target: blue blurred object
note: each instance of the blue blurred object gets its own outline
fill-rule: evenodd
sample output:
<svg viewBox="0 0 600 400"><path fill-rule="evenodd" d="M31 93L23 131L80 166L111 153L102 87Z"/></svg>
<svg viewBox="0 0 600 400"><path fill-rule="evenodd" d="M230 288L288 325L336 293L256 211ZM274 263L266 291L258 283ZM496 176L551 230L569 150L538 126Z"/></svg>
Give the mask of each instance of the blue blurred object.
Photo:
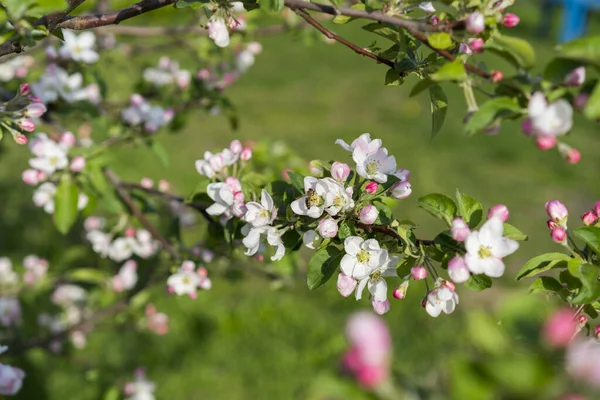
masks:
<svg viewBox="0 0 600 400"><path fill-rule="evenodd" d="M547 0L544 4L545 10L543 18L545 19L549 17L548 6L561 5L563 8L562 23L561 30L559 34L559 42L562 43L572 40L585 34L589 12L596 9L600 9L600 0Z"/></svg>

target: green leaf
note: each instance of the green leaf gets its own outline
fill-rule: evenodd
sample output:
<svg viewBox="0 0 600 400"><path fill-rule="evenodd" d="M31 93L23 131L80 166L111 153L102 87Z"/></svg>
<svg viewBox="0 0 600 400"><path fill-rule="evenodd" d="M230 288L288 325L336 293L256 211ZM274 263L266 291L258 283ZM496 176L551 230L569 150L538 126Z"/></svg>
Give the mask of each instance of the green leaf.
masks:
<svg viewBox="0 0 600 400"><path fill-rule="evenodd" d="M338 267L344 252L333 246L327 246L316 251L309 261L307 277L307 283L310 290L313 290L318 288L327 282L331 277Z"/></svg>
<svg viewBox="0 0 600 400"><path fill-rule="evenodd" d="M458 213L469 226L473 230L480 222L482 218L483 212L482 205L478 201L467 195L462 193L457 189L455 195Z"/></svg>
<svg viewBox="0 0 600 400"><path fill-rule="evenodd" d="M537 278L529 287L529 293L534 294L539 293L554 294L561 297L561 298L565 298L568 292L562 285L559 281L554 278L546 276L542 276Z"/></svg>
<svg viewBox="0 0 600 400"><path fill-rule="evenodd" d="M56 192L54 200L55 204L54 223L58 231L63 234L67 233L77 218L78 212L78 190L70 175L63 175Z"/></svg>
<svg viewBox="0 0 600 400"><path fill-rule="evenodd" d="M431 134L434 138L441 129L445 120L448 107L448 100L446 95L443 89L438 85L429 87L431 105L432 119L432 127Z"/></svg>
<svg viewBox="0 0 600 400"><path fill-rule="evenodd" d="M107 390L104 394L102 400L119 400L121 397L121 391L117 386L113 386Z"/></svg>
<svg viewBox="0 0 600 400"><path fill-rule="evenodd" d="M417 205L436 217L445 220L450 227L456 213L457 209L456 205L452 199L442 194L433 193L422 197L417 200Z"/></svg>
<svg viewBox="0 0 600 400"><path fill-rule="evenodd" d="M577 39L563 44L557 47L556 51L560 57L590 63L600 68L600 37L596 36L591 36Z"/></svg>
<svg viewBox="0 0 600 400"><path fill-rule="evenodd" d="M498 97L489 100L482 105L476 112L471 115L466 125L466 131L469 136L482 131L494 123L497 118L512 116L517 113L520 112L521 108L517 103L516 98L502 97Z"/></svg>
<svg viewBox="0 0 600 400"><path fill-rule="evenodd" d="M504 237L514 240L519 241L526 241L528 240L528 236L515 227L507 223L504 223L503 228Z"/></svg>
<svg viewBox="0 0 600 400"><path fill-rule="evenodd" d="M559 58L556 58L549 63L544 69L543 78L546 80L556 84L562 84L566 76L572 71L577 68L581 66L581 63L577 61Z"/></svg>
<svg viewBox="0 0 600 400"><path fill-rule="evenodd" d="M584 116L589 119L595 120L600 118L600 82L595 87L588 100L585 108L583 112Z"/></svg>
<svg viewBox="0 0 600 400"><path fill-rule="evenodd" d="M169 161L169 156L166 150L162 144L155 140L153 140L150 146L155 155L156 155L161 163L164 167L169 167L170 162Z"/></svg>
<svg viewBox="0 0 600 400"><path fill-rule="evenodd" d="M292 171L291 171L287 173L293 186L302 193L304 193L304 176L296 172Z"/></svg>
<svg viewBox="0 0 600 400"><path fill-rule="evenodd" d="M543 272L556 268L566 268L568 262L573 258L563 253L547 253L535 257L526 262L518 273L516 279L518 280L536 275Z"/></svg>
<svg viewBox="0 0 600 400"><path fill-rule="evenodd" d="M473 291L482 291L492 286L492 279L486 275L480 274L472 274L467 282L465 282L465 286L469 289Z"/></svg>
<svg viewBox="0 0 600 400"><path fill-rule="evenodd" d="M432 79L427 78L420 81L416 84L413 87L409 95L409 97L413 97L432 86L437 84L437 82L432 80Z"/></svg>
<svg viewBox="0 0 600 400"><path fill-rule="evenodd" d="M340 225L339 228L338 233L338 237L343 240L350 236L354 236L356 232L355 233L354 223L351 222L347 220L343 220Z"/></svg>
<svg viewBox="0 0 600 400"><path fill-rule="evenodd" d="M403 73L392 68L390 68L387 72L385 78L385 85L388 86L396 86L400 85L404 83L404 78Z"/></svg>
<svg viewBox="0 0 600 400"><path fill-rule="evenodd" d="M89 268L80 268L68 272L66 275L67 278L72 281L95 284L100 284L106 281L108 277L104 272L97 269Z"/></svg>
<svg viewBox="0 0 600 400"><path fill-rule="evenodd" d="M351 17L343 15L338 15L333 19L333 23L338 24L345 24L357 18ZM350 8L358 10L363 10L363 12L366 8L366 7L364 3L359 3L352 5Z"/></svg>
<svg viewBox="0 0 600 400"><path fill-rule="evenodd" d="M598 255L600 255L600 227L590 226L582 227L574 230L575 235L584 241L588 247Z"/></svg>
<svg viewBox="0 0 600 400"><path fill-rule="evenodd" d="M435 73L429 76L431 79L437 82L446 81L456 81L460 82L467 79L467 73L464 65L460 59L454 61L444 65Z"/></svg>
<svg viewBox="0 0 600 400"><path fill-rule="evenodd" d="M573 259L568 264L568 270L571 275L576 278L579 279L582 285L577 295L572 300L573 303L578 304L584 304L592 302L596 300L600 297L600 283L598 280L599 267L591 264L584 264L581 260Z"/></svg>
<svg viewBox="0 0 600 400"><path fill-rule="evenodd" d="M429 34L428 39L429 44L435 49L446 49L452 47L453 43L452 38L450 34L445 32L438 32Z"/></svg>
<svg viewBox="0 0 600 400"><path fill-rule="evenodd" d="M390 40L396 43L399 43L401 39L399 31L391 25L379 23L371 23L364 26L361 28L367 31L378 35Z"/></svg>
<svg viewBox="0 0 600 400"><path fill-rule="evenodd" d="M535 64L535 51L529 42L519 38L497 34L493 39L488 41L484 47L492 52L497 54L504 58L516 67L518 68L531 69Z"/></svg>

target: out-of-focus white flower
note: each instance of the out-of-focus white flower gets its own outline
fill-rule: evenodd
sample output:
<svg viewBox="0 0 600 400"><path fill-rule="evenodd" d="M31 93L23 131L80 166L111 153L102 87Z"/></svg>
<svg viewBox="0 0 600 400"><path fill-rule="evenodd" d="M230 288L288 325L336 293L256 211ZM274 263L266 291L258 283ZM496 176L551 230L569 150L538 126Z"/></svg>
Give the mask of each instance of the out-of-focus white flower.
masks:
<svg viewBox="0 0 600 400"><path fill-rule="evenodd" d="M65 307L85 302L87 296L87 292L81 287L76 285L70 284L61 284L56 288L51 297L52 302L58 305Z"/></svg>
<svg viewBox="0 0 600 400"><path fill-rule="evenodd" d="M528 108L529 118L531 122L531 126L534 134L538 136L549 136L554 137L568 133L573 124L573 109L570 103L563 99L561 99L549 104L543 93L537 92L531 96Z"/></svg>
<svg viewBox="0 0 600 400"><path fill-rule="evenodd" d="M49 182L45 182L37 188L33 195L33 201L35 205L39 207L43 207L44 211L50 214L54 213L54 198L56 191L56 187L53 183Z"/></svg>
<svg viewBox="0 0 600 400"><path fill-rule="evenodd" d="M27 75L29 68L33 65L34 61L31 56L18 56L0 64L0 81L4 82L8 82L16 78L23 78Z"/></svg>
<svg viewBox="0 0 600 400"><path fill-rule="evenodd" d="M224 20L220 18L214 16L209 19L207 26L208 28L209 38L213 40L217 46L222 47L228 47L230 40L228 28Z"/></svg>
<svg viewBox="0 0 600 400"><path fill-rule="evenodd" d="M23 263L26 271L23 277L25 283L30 284L30 285L41 279L46 275L48 268L48 261L40 258L34 255L29 255L24 258Z"/></svg>
<svg viewBox="0 0 600 400"><path fill-rule="evenodd" d="M89 31L85 31L78 35L69 30L63 30L62 31L65 41L59 51L59 55L64 58L79 62L90 64L97 62L99 58L98 53L94 50L95 46L95 34Z"/></svg>
<svg viewBox="0 0 600 400"><path fill-rule="evenodd" d="M150 381L145 377L145 373L144 369L140 368L136 371L136 377L135 381L127 383L124 389L124 393L129 396L127 400L155 400L154 393L156 386L154 382Z"/></svg>
<svg viewBox="0 0 600 400"><path fill-rule="evenodd" d="M4 288L16 285L19 281L19 277L17 273L13 270L12 263L9 258L5 257L0 257L0 288Z"/></svg>
<svg viewBox="0 0 600 400"><path fill-rule="evenodd" d="M0 324L5 327L13 326L19 322L21 318L21 309L20 304L18 299L14 297L0 297Z"/></svg>
<svg viewBox="0 0 600 400"><path fill-rule="evenodd" d="M133 260L127 260L120 269L117 275L114 276L112 280L113 288L114 292L120 292L132 289L136 284L138 279L137 270L137 263Z"/></svg>
<svg viewBox="0 0 600 400"><path fill-rule="evenodd" d="M18 368L8 365L4 364L0 364L0 395L11 396L17 394L20 390L22 386L22 382L25 377L24 371ZM1 346L5 349L7 347Z"/></svg>
<svg viewBox="0 0 600 400"><path fill-rule="evenodd" d="M117 262L121 262L130 258L133 254L136 248L137 244L135 238L126 236L124 237L120 237L112 241L108 250L108 257Z"/></svg>

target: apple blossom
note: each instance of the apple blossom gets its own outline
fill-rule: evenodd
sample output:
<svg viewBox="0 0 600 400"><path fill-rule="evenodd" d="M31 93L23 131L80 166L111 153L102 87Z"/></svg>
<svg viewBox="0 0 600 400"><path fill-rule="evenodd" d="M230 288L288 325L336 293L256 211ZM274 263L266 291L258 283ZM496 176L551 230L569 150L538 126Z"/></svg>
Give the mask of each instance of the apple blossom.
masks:
<svg viewBox="0 0 600 400"><path fill-rule="evenodd" d="M567 243L567 235L566 231L562 228L558 227L551 230L551 237L554 242L558 244L566 245Z"/></svg>
<svg viewBox="0 0 600 400"><path fill-rule="evenodd" d="M120 237L113 240L108 249L108 257L117 262L121 262L129 259L133 255L136 244L136 240L132 237L123 236L125 237Z"/></svg>
<svg viewBox="0 0 600 400"><path fill-rule="evenodd" d="M210 18L207 25L209 38L213 40L218 47L228 47L230 40L228 28L224 20L220 18L214 16Z"/></svg>
<svg viewBox="0 0 600 400"><path fill-rule="evenodd" d="M388 151L384 148L379 148L374 152L363 151L359 146L353 152L353 158L357 165L356 170L358 175L366 179L374 180L380 183L383 183L387 182L387 175L392 174L396 171L396 161L394 156L388 156Z"/></svg>
<svg viewBox="0 0 600 400"><path fill-rule="evenodd" d="M347 275L342 272L338 274L337 286L338 292L344 297L349 297L355 290L357 285L357 281L352 277Z"/></svg>
<svg viewBox="0 0 600 400"><path fill-rule="evenodd" d="M488 213L488 219L495 217L500 219L503 223L504 222L508 219L509 215L509 211L507 207L505 205L501 204L497 204L491 208L490 209Z"/></svg>
<svg viewBox="0 0 600 400"><path fill-rule="evenodd" d="M309 176L304 177L304 187L306 195L297 199L291 203L291 208L295 214L308 216L312 218L319 218L323 213L325 209L325 196L330 190L330 188L325 181Z"/></svg>
<svg viewBox="0 0 600 400"><path fill-rule="evenodd" d="M383 315L389 311L391 307L391 305L388 298L387 300L387 298L383 301L377 301L374 296L371 300L372 302L372 307L374 312L379 315Z"/></svg>
<svg viewBox="0 0 600 400"><path fill-rule="evenodd" d="M26 376L23 370L9 365L4 364L0 364L0 395L11 396L17 394L21 389L23 380Z"/></svg>
<svg viewBox="0 0 600 400"><path fill-rule="evenodd" d="M447 287L442 285L435 288L428 294L424 305L428 314L433 317L438 317L442 311L446 314L452 313L459 302L459 298L456 292Z"/></svg>
<svg viewBox="0 0 600 400"><path fill-rule="evenodd" d="M68 165L68 158L65 150L55 142L48 140L43 143L43 148L40 150L42 154L35 158L29 160L29 165L35 169L43 172L48 175L52 175L55 171L65 169Z"/></svg>
<svg viewBox="0 0 600 400"><path fill-rule="evenodd" d="M138 279L137 272L137 263L133 260L128 260L123 264L118 273L118 274L114 276L112 282L114 292L120 292L132 289L136 284Z"/></svg>
<svg viewBox="0 0 600 400"><path fill-rule="evenodd" d="M557 142L557 141L556 137L552 136L547 136L543 135L536 138L536 145L540 150L545 151L550 149L556 146Z"/></svg>
<svg viewBox="0 0 600 400"><path fill-rule="evenodd" d="M469 49L474 53L479 53L483 52L484 47L485 43L484 39L480 38L472 38L468 40L468 45L467 43L468 49ZM468 50L464 52L468 54Z"/></svg>
<svg viewBox="0 0 600 400"><path fill-rule="evenodd" d="M397 299L404 299L406 296L409 285L409 281L405 279L393 292L393 297Z"/></svg>
<svg viewBox="0 0 600 400"><path fill-rule="evenodd" d="M564 80L564 85L572 87L577 87L582 86L586 78L586 72L585 67L578 67L572 71L566 76Z"/></svg>
<svg viewBox="0 0 600 400"><path fill-rule="evenodd" d="M8 60L0 63L0 81L5 82L11 81L16 78L22 78L26 76L30 67L33 65L34 61L31 56L18 56ZM22 94L25 95L28 93Z"/></svg>
<svg viewBox="0 0 600 400"><path fill-rule="evenodd" d="M40 258L34 255L30 255L25 257L23 261L23 265L26 271L24 275L23 274L23 279L26 284L31 285L45 277L48 269L48 261Z"/></svg>
<svg viewBox="0 0 600 400"><path fill-rule="evenodd" d="M191 299L196 297L198 285L200 281L200 277L194 272L195 264L191 261L184 261L176 273L170 275L166 282L170 293L174 293L180 296L185 295L189 295Z"/></svg>
<svg viewBox="0 0 600 400"><path fill-rule="evenodd" d="M107 256L110 248L111 242L111 236L103 232L98 229L93 229L86 234L86 238L92 245L93 251L99 254L103 257Z"/></svg>
<svg viewBox="0 0 600 400"><path fill-rule="evenodd" d="M564 229L567 229L568 214L568 210L564 204L557 200L553 200L546 203L545 206L546 211L551 220L557 224Z"/></svg>
<svg viewBox="0 0 600 400"><path fill-rule="evenodd" d="M528 107L528 112L532 125L533 130L536 135L545 136L557 136L566 134L571 129L573 122L573 110L570 104L562 98L550 104L549 104L543 93L539 92L535 92L530 99Z"/></svg>
<svg viewBox="0 0 600 400"><path fill-rule="evenodd" d="M137 368L135 376L135 381L129 382L125 385L124 390L125 395L130 396L125 400L155 400L154 393L156 389L156 386L154 382L148 380L145 376L145 372L143 368Z"/></svg>
<svg viewBox="0 0 600 400"><path fill-rule="evenodd" d="M409 182L405 181L401 181L394 184L391 189L390 192L391 197L395 198L396 199L404 199L408 197L412 192L411 184Z"/></svg>
<svg viewBox="0 0 600 400"><path fill-rule="evenodd" d="M491 75L491 78L492 82L497 83L503 80L504 78L504 74L500 71L493 71Z"/></svg>
<svg viewBox="0 0 600 400"><path fill-rule="evenodd" d="M463 283L469 280L471 274L469 269L463 257L457 256L451 259L448 263L448 273L451 279L456 283Z"/></svg>
<svg viewBox="0 0 600 400"><path fill-rule="evenodd" d="M479 274L484 274L493 277L499 277L504 274L505 266L501 259L513 253L519 248L519 242L503 237L503 223L498 217L492 217L481 227L479 231L472 231L465 241L465 247L467 251L465 258L466 263L472 273Z"/></svg>
<svg viewBox="0 0 600 400"><path fill-rule="evenodd" d="M466 20L466 30L468 33L476 35L482 32L485 28L485 22L484 17L481 13L476 11L470 14L469 15Z"/></svg>
<svg viewBox="0 0 600 400"><path fill-rule="evenodd" d="M586 340L575 341L568 347L566 355L566 370L576 379L585 382L595 388L600 388L600 342L594 339L584 339Z"/></svg>
<svg viewBox="0 0 600 400"><path fill-rule="evenodd" d="M252 227L257 228L264 227L271 224L275 219L277 215L277 209L271 196L264 188L261 192L261 202L250 202L246 203L247 210L243 220L249 223Z"/></svg>
<svg viewBox="0 0 600 400"><path fill-rule="evenodd" d="M560 143L559 142L558 147L559 152L564 159L570 164L576 164L580 161L581 157L581 153L576 149L571 147L564 143Z"/></svg>
<svg viewBox="0 0 600 400"><path fill-rule="evenodd" d="M386 249L382 250L382 262L380 266L372 267L368 273L370 274L363 278L358 278L359 282L356 289L356 300L360 300L362 297L362 293L365 287L367 287L372 297L373 301L380 302L385 302L387 299L387 281L383 278L390 277L397 277L396 266L399 262L399 258L395 256L389 256Z"/></svg>
<svg viewBox="0 0 600 400"><path fill-rule="evenodd" d="M324 218L320 220L317 229L320 236L326 239L329 238L333 238L337 235L338 231L338 227L337 223L334 219L329 217L330 218Z"/></svg>
<svg viewBox="0 0 600 400"><path fill-rule="evenodd" d="M519 16L515 14L509 13L508 13L504 15L502 22L505 27L511 28L516 26L519 24L520 20Z"/></svg>
<svg viewBox="0 0 600 400"><path fill-rule="evenodd" d="M361 209L359 216L359 218L360 222L364 224L369 225L373 224L377 219L379 215L379 212L376 207L370 204Z"/></svg>
<svg viewBox="0 0 600 400"><path fill-rule="evenodd" d="M334 162L332 165L331 170L331 176L337 181L342 183L346 182L347 179L350 174L350 168L347 164L338 162Z"/></svg>
<svg viewBox="0 0 600 400"><path fill-rule="evenodd" d="M76 285L70 284L60 284L54 291L51 297L52 302L56 304L61 306L66 307L73 305L80 304L86 301L87 297L87 292L81 287Z"/></svg>
<svg viewBox="0 0 600 400"><path fill-rule="evenodd" d="M462 54L472 55L473 53L472 48L471 50L470 46L463 42L459 44L459 53Z"/></svg>
<svg viewBox="0 0 600 400"><path fill-rule="evenodd" d="M544 325L542 332L544 339L548 345L554 348L559 348L566 347L572 340L577 333L577 329L575 319L575 314L572 309L564 308L553 313Z"/></svg>
<svg viewBox="0 0 600 400"><path fill-rule="evenodd" d="M597 222L598 218L598 216L592 211L588 212L586 212L582 217L582 221L585 226L589 226L594 224Z"/></svg>
<svg viewBox="0 0 600 400"><path fill-rule="evenodd" d="M370 182L365 185L365 190L367 193L372 194L376 193L378 189L378 185L377 182L372 182L374 181Z"/></svg>
<svg viewBox="0 0 600 400"><path fill-rule="evenodd" d="M22 179L25 184L34 186L40 183L38 171L33 169L28 169L22 172Z"/></svg>
<svg viewBox="0 0 600 400"><path fill-rule="evenodd" d="M85 167L86 163L85 157L78 156L72 159L69 167L71 171L78 173L82 171Z"/></svg>
<svg viewBox="0 0 600 400"><path fill-rule="evenodd" d="M333 216L346 211L354 207L354 202L352 199L352 193L349 189L345 189L343 185L331 178L324 178L320 180L327 186L327 191L325 194L325 202L324 206L327 213Z"/></svg>
<svg viewBox="0 0 600 400"><path fill-rule="evenodd" d="M422 280L427 278L428 274L426 268L423 266L416 266L411 268L411 275L414 280Z"/></svg>
<svg viewBox="0 0 600 400"><path fill-rule="evenodd" d="M62 29L62 33L65 41L59 51L60 56L75 61L90 64L97 62L99 58L98 53L94 51L95 43L95 35L91 32L87 31L77 35L71 31Z"/></svg>
<svg viewBox="0 0 600 400"><path fill-rule="evenodd" d="M343 273L356 279L361 280L368 278L371 273L377 269L385 265L389 262L389 256L387 250L381 249L377 240L373 239L365 240L358 236L350 236L345 239L344 244L345 254L340 262L340 266Z"/></svg>
<svg viewBox="0 0 600 400"><path fill-rule="evenodd" d="M468 236L471 232L468 225L464 221L462 218L458 217L453 220L452 223L450 234L453 239L459 242L465 241Z"/></svg>
<svg viewBox="0 0 600 400"><path fill-rule="evenodd" d="M41 207L48 213L51 214L54 212L54 198L56 191L56 187L53 183L45 182L37 188L33 195L33 201L36 206Z"/></svg>
<svg viewBox="0 0 600 400"><path fill-rule="evenodd" d="M251 149L247 147L243 148L240 154L240 159L245 162L251 159L252 157L252 149Z"/></svg>
<svg viewBox="0 0 600 400"><path fill-rule="evenodd" d="M169 319L168 315L157 311L155 306L152 304L148 304L145 309L145 313L146 317L147 329L161 336L167 334L169 329L168 323Z"/></svg>
<svg viewBox="0 0 600 400"><path fill-rule="evenodd" d="M360 149L364 153L368 154L372 154L376 152L381 147L382 143L381 139L375 139L371 140L371 137L369 133L363 133L349 145L341 139L337 139L334 143L341 146L345 150L353 153L356 148Z"/></svg>
<svg viewBox="0 0 600 400"><path fill-rule="evenodd" d="M21 307L18 299L14 297L0 297L0 324L5 327L13 326L19 323L21 319Z"/></svg>
<svg viewBox="0 0 600 400"><path fill-rule="evenodd" d="M303 235L303 244L307 247L314 250L320 244L321 240L321 238L316 231L312 230L307 230Z"/></svg>

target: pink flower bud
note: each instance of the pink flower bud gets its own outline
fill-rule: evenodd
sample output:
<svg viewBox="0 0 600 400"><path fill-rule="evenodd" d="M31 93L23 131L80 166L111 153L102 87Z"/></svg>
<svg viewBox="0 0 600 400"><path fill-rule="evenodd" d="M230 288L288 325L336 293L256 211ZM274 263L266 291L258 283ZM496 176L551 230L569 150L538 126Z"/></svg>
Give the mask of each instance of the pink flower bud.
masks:
<svg viewBox="0 0 600 400"><path fill-rule="evenodd" d="M343 297L347 297L351 295L354 291L357 285L357 281L353 278L344 274L345 273L339 273L337 283L337 288L339 292Z"/></svg>
<svg viewBox="0 0 600 400"><path fill-rule="evenodd" d="M350 173L350 168L347 164L338 162L334 162L332 165L331 170L331 176L336 180L343 183L346 182L347 179Z"/></svg>
<svg viewBox="0 0 600 400"><path fill-rule="evenodd" d="M463 54L472 55L473 53L472 49L465 43L460 43L459 48L459 53Z"/></svg>
<svg viewBox="0 0 600 400"><path fill-rule="evenodd" d="M401 181L403 182L398 182L392 186L392 188L390 194L393 198L398 199L403 199L408 197L412 192L411 184L407 181Z"/></svg>
<svg viewBox="0 0 600 400"><path fill-rule="evenodd" d="M567 243L567 236L566 232L563 228L559 227L554 229L551 232L551 237L554 242L563 245Z"/></svg>
<svg viewBox="0 0 600 400"><path fill-rule="evenodd" d="M202 80L208 80L211 76L211 72L207 69L202 69L197 72L197 77Z"/></svg>
<svg viewBox="0 0 600 400"><path fill-rule="evenodd" d="M22 130L29 132L33 132L35 129L35 124L30 119L26 118L20 118L17 122L17 123Z"/></svg>
<svg viewBox="0 0 600 400"><path fill-rule="evenodd" d="M443 286L449 289L454 292L456 289L455 285L452 281L446 280L444 280L441 282L442 286Z"/></svg>
<svg viewBox="0 0 600 400"><path fill-rule="evenodd" d="M61 135L60 140L60 144L64 145L65 147L69 148L73 147L76 143L76 138L72 132L65 132Z"/></svg>
<svg viewBox="0 0 600 400"><path fill-rule="evenodd" d="M595 330L595 335L597 339L600 339L600 325L598 325Z"/></svg>
<svg viewBox="0 0 600 400"><path fill-rule="evenodd" d="M502 222L506 222L509 216L509 212L508 208L504 205L503 204L499 204L494 206L489 210L488 215L488 219L495 217L500 219Z"/></svg>
<svg viewBox="0 0 600 400"><path fill-rule="evenodd" d="M332 218L325 218L321 220L320 219L317 229L321 237L326 238L333 238L337 235L338 231L338 227L336 221Z"/></svg>
<svg viewBox="0 0 600 400"><path fill-rule="evenodd" d="M24 145L28 143L28 140L26 136L21 134L17 134L13 136L14 139L17 144Z"/></svg>
<svg viewBox="0 0 600 400"><path fill-rule="evenodd" d="M379 212L375 206L369 204L361 209L359 217L360 222L364 224L369 225L373 224L376 220L379 214Z"/></svg>
<svg viewBox="0 0 600 400"><path fill-rule="evenodd" d="M468 40L468 46L473 53L479 53L483 52L483 49L485 42L482 38L473 38Z"/></svg>
<svg viewBox="0 0 600 400"><path fill-rule="evenodd" d="M162 192L168 192L170 189L170 184L167 180L161 179L158 183L158 190Z"/></svg>
<svg viewBox="0 0 600 400"><path fill-rule="evenodd" d="M565 76L564 83L566 86L575 87L580 87L584 83L586 76L586 72L585 67L578 67Z"/></svg>
<svg viewBox="0 0 600 400"><path fill-rule="evenodd" d="M140 186L141 186L146 189L151 189L154 185L153 180L147 177L145 177L141 179Z"/></svg>
<svg viewBox="0 0 600 400"><path fill-rule="evenodd" d="M372 194L376 193L378 189L378 185L377 182L372 181L366 184L368 185L365 186L365 190L367 193Z"/></svg>
<svg viewBox="0 0 600 400"><path fill-rule="evenodd" d="M19 86L19 94L22 96L26 96L30 94L31 92L31 90L29 84L25 83L24 83Z"/></svg>
<svg viewBox="0 0 600 400"><path fill-rule="evenodd" d="M84 168L86 164L86 160L84 157L78 156L71 161L70 166L71 171L76 172L76 173L81 172Z"/></svg>
<svg viewBox="0 0 600 400"><path fill-rule="evenodd" d="M570 343L576 333L577 325L574 319L574 314L572 310L568 309L563 309L554 313L545 324L543 330L543 335L546 342L553 348L564 348Z"/></svg>
<svg viewBox="0 0 600 400"><path fill-rule="evenodd" d="M506 27L511 28L517 26L520 21L520 18L516 14L508 13L503 17L503 25Z"/></svg>
<svg viewBox="0 0 600 400"><path fill-rule="evenodd" d="M261 53L263 49L261 44L258 42L251 42L247 45L246 49L251 53L254 55L260 54Z"/></svg>
<svg viewBox="0 0 600 400"><path fill-rule="evenodd" d="M541 136L536 139L536 146L541 150L545 151L550 149L556 146L557 142L556 138L552 136Z"/></svg>
<svg viewBox="0 0 600 400"><path fill-rule="evenodd" d="M400 169L398 169L393 175L398 178L400 182L408 181L410 178L410 171L406 169L402 168Z"/></svg>
<svg viewBox="0 0 600 400"><path fill-rule="evenodd" d="M451 232L451 237L455 240L461 242L465 240L470 233L469 227L461 217L454 219L452 223Z"/></svg>
<svg viewBox="0 0 600 400"><path fill-rule="evenodd" d="M39 182L38 175L38 171L32 169L28 169L22 172L22 179L25 184L34 186L38 184Z"/></svg>
<svg viewBox="0 0 600 400"><path fill-rule="evenodd" d="M597 215L594 212L590 211L591 212L586 212L582 217L582 221L585 226L589 226L595 224L598 219Z"/></svg>
<svg viewBox="0 0 600 400"><path fill-rule="evenodd" d="M578 111L582 112L585 108L589 99L589 94L585 93L579 93L573 100L573 105Z"/></svg>
<svg viewBox="0 0 600 400"><path fill-rule="evenodd" d="M466 29L468 33L476 35L482 32L485 28L485 22L483 14L479 12L473 12L467 17L466 22Z"/></svg>
<svg viewBox="0 0 600 400"><path fill-rule="evenodd" d="M374 312L378 314L378 315L382 315L386 313L390 310L390 303L388 299L384 301L376 301L372 298L372 305Z"/></svg>
<svg viewBox="0 0 600 400"><path fill-rule="evenodd" d="M393 297L397 299L404 299L406 296L409 284L409 280L406 280L393 291Z"/></svg>
<svg viewBox="0 0 600 400"><path fill-rule="evenodd" d="M433 15L430 19L430 23L433 25L437 25L439 22L439 17L435 15Z"/></svg>
<svg viewBox="0 0 600 400"><path fill-rule="evenodd" d="M584 326L587 324L588 320L587 316L583 315L579 315L577 318L577 321L579 325Z"/></svg>
<svg viewBox="0 0 600 400"><path fill-rule="evenodd" d="M503 80L504 76L502 72L500 71L493 71L492 74L491 78L492 82L497 83Z"/></svg>
<svg viewBox="0 0 600 400"><path fill-rule="evenodd" d="M31 103L25 108L24 115L28 117L36 118L41 116L47 111L46 106L42 103Z"/></svg>
<svg viewBox="0 0 600 400"><path fill-rule="evenodd" d="M227 177L225 181L226 184L231 191L235 193L237 192L241 192L242 188L240 181L237 178L233 177Z"/></svg>
<svg viewBox="0 0 600 400"><path fill-rule="evenodd" d="M533 136L534 132L533 124L531 120L532 119L526 118L522 123L521 128L522 132L527 136L529 137Z"/></svg>
<svg viewBox="0 0 600 400"><path fill-rule="evenodd" d="M555 222L552 220L548 220L547 223L548 228L550 229L554 229L556 228L560 226Z"/></svg>
<svg viewBox="0 0 600 400"><path fill-rule="evenodd" d="M595 215L600 215L600 201L597 201L594 206L593 211L597 214Z"/></svg>
<svg viewBox="0 0 600 400"><path fill-rule="evenodd" d="M135 229L131 227L126 229L125 234L126 237L135 237L136 233Z"/></svg>
<svg viewBox="0 0 600 400"><path fill-rule="evenodd" d="M240 155L240 159L243 161L247 161L251 159L252 157L252 151L250 148L246 147L244 148L243 148Z"/></svg>
<svg viewBox="0 0 600 400"><path fill-rule="evenodd" d="M546 211L551 220L557 223L561 227L565 229L567 228L568 210L564 204L557 200L553 200L546 203L545 206Z"/></svg>
<svg viewBox="0 0 600 400"><path fill-rule="evenodd" d="M144 102L144 98L139 94L132 94L130 98L130 104L133 106L137 106L135 107L142 105Z"/></svg>
<svg viewBox="0 0 600 400"><path fill-rule="evenodd" d="M243 147L240 141L238 140L233 140L230 144L229 148L231 152L235 154L239 154L242 152L243 148Z"/></svg>
<svg viewBox="0 0 600 400"><path fill-rule="evenodd" d="M566 162L570 164L578 164L581 158L581 154L578 149L572 148L566 153L565 160Z"/></svg>
<svg viewBox="0 0 600 400"><path fill-rule="evenodd" d="M448 273L450 277L454 282L459 283L463 283L469 280L471 274L469 269L466 263L462 257L457 256L449 261L448 266Z"/></svg>
<svg viewBox="0 0 600 400"><path fill-rule="evenodd" d="M416 266L412 268L411 269L411 276L412 276L414 280L421 280L425 279L428 275L426 268L423 266Z"/></svg>

